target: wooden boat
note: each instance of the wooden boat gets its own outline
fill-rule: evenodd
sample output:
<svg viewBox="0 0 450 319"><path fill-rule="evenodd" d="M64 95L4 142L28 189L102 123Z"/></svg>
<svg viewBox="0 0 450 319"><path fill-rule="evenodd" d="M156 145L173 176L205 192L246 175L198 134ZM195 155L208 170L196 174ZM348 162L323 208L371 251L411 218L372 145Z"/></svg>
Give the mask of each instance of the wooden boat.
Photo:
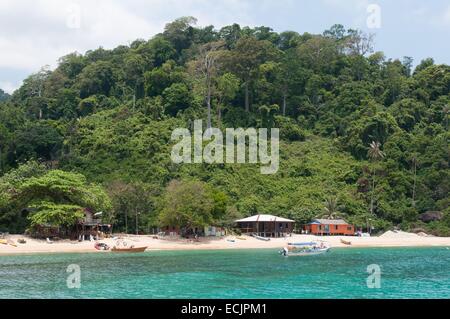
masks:
<svg viewBox="0 0 450 319"><path fill-rule="evenodd" d="M5 245L9 245L15 247L17 247L17 243L16 245L15 242L13 240L5 239L0 239L0 244Z"/></svg>
<svg viewBox="0 0 450 319"><path fill-rule="evenodd" d="M305 256L320 255L329 252L331 247L322 242L311 242L309 243L289 243L287 247L283 248L280 252L280 254L286 257L293 256Z"/></svg>
<svg viewBox="0 0 450 319"><path fill-rule="evenodd" d="M10 246L17 247L17 244L12 240L7 240L7 242Z"/></svg>
<svg viewBox="0 0 450 319"><path fill-rule="evenodd" d="M263 241L270 241L270 238L268 238L256 235L257 234L253 234L252 236L257 239Z"/></svg>
<svg viewBox="0 0 450 319"><path fill-rule="evenodd" d="M119 252L130 253L134 253L145 252L145 250L149 247L145 246L147 247L138 247L122 248L114 247L110 250L113 252Z"/></svg>
<svg viewBox="0 0 450 319"><path fill-rule="evenodd" d="M347 245L352 245L352 242L344 240L341 238L340 241L342 244Z"/></svg>

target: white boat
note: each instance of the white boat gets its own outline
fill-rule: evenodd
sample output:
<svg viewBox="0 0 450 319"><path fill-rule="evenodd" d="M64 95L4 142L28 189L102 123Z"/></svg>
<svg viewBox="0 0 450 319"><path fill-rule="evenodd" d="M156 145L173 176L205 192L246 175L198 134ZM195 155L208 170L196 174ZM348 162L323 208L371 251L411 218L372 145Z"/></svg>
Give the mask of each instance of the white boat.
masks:
<svg viewBox="0 0 450 319"><path fill-rule="evenodd" d="M280 252L280 254L286 257L291 256L305 256L318 255L326 253L330 251L331 247L323 242L310 242L306 243L289 243L287 247L283 248Z"/></svg>
<svg viewBox="0 0 450 319"><path fill-rule="evenodd" d="M252 234L253 237L259 240L264 241L270 241L270 238L268 238L256 235L257 234Z"/></svg>

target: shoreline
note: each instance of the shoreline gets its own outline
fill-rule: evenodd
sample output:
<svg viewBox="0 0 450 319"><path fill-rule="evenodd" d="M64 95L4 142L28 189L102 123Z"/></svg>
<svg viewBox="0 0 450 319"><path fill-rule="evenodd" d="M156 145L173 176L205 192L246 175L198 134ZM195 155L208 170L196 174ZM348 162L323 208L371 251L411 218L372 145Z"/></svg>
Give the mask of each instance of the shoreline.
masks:
<svg viewBox="0 0 450 319"><path fill-rule="evenodd" d="M71 254L75 255L94 254L112 254L112 251L98 251L89 249L91 250L84 250L68 251L64 250L58 251L50 251L28 252L13 252L9 253L5 252L0 252L0 257L26 256L49 255L62 255ZM275 248L265 247L259 247L257 248L192 248L184 249L180 248L166 249L154 249L148 248L144 253L157 252L179 252L183 251L188 252L201 252L230 251L270 250ZM438 248L446 248L450 250L450 245L424 245L420 246L416 245L411 245L403 246L397 245L395 246L347 246L331 247L331 249L344 249L348 250L357 249L375 249L379 248L383 249L406 248L415 249ZM128 255L134 253L119 253L113 255Z"/></svg>
<svg viewBox="0 0 450 319"><path fill-rule="evenodd" d="M136 236L130 235L124 238L129 244L138 247L148 246L147 252L156 251L196 251L270 249L281 249L291 242L308 242L320 240L327 242L333 248L408 248L446 247L450 248L450 237L424 237L413 234L398 232L400 233L392 233L388 236L372 237L346 237L342 236L328 237L319 237L308 235L293 235L292 237L273 239L267 242L258 240L252 237L244 236L245 240L241 240L231 236L220 238L203 238L198 242L193 242L186 240L175 239L171 240L163 239L153 239L152 236ZM97 251L94 247L94 242L76 242L65 240L60 241L50 244L43 240L37 240L24 236L16 235L12 235L8 238L17 243L17 239L22 238L26 238L27 244L17 244L17 247L6 245L0 245L0 256L76 253L76 254L93 253L108 253L108 251ZM116 244L112 238L99 241L105 243L112 247ZM353 243L349 246L341 243L341 238ZM229 241L235 239L234 243Z"/></svg>

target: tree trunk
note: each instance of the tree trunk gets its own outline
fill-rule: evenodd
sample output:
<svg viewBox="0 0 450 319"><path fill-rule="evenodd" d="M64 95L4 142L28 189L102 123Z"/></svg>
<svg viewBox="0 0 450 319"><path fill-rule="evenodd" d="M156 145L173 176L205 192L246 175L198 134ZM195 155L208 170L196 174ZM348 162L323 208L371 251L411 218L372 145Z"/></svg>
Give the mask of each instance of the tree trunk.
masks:
<svg viewBox="0 0 450 319"><path fill-rule="evenodd" d="M135 85L133 95L133 110L135 110L136 104L137 85Z"/></svg>
<svg viewBox="0 0 450 319"><path fill-rule="evenodd" d="M375 170L374 168L373 175L372 187L371 198L370 211L373 216L374 214L374 202L375 186Z"/></svg>
<svg viewBox="0 0 450 319"><path fill-rule="evenodd" d="M125 211L125 233L128 234L128 225L127 218L127 214Z"/></svg>
<svg viewBox="0 0 450 319"><path fill-rule="evenodd" d="M245 84L245 111L248 112L250 111L249 100L249 85L247 81Z"/></svg>
<svg viewBox="0 0 450 319"><path fill-rule="evenodd" d="M138 220L138 215L139 215L137 210L135 211L136 217L136 235L139 235L139 231Z"/></svg>
<svg viewBox="0 0 450 319"><path fill-rule="evenodd" d="M282 107L283 116L286 116L287 100L287 95L285 92L283 95L283 109Z"/></svg>
<svg viewBox="0 0 450 319"><path fill-rule="evenodd" d="M218 113L218 120L219 126L220 128L222 113L221 106L222 105L218 104L218 111L217 109Z"/></svg>
<svg viewBox="0 0 450 319"><path fill-rule="evenodd" d="M412 204L415 209L416 206L416 200L415 202L416 194L417 177L417 164L415 161L414 166L414 178L413 191L412 200Z"/></svg>
<svg viewBox="0 0 450 319"><path fill-rule="evenodd" d="M206 98L207 106L207 111L208 115L207 126L208 129L212 127L212 123L211 106L211 96L212 94L211 89L211 81L208 77L207 82L207 100Z"/></svg>

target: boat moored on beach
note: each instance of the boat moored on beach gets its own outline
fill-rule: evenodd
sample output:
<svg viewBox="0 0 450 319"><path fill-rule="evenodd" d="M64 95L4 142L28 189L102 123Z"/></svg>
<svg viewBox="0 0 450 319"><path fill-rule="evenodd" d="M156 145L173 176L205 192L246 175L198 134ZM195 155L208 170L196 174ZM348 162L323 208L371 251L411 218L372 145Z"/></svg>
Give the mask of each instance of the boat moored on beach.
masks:
<svg viewBox="0 0 450 319"><path fill-rule="evenodd" d="M341 238L340 241L341 243L345 245L350 246L352 245L352 242L350 241L345 240Z"/></svg>
<svg viewBox="0 0 450 319"><path fill-rule="evenodd" d="M329 252L331 248L327 243L323 242L309 242L305 243L289 243L287 247L283 248L280 252L280 254L286 257L291 256L303 256L320 255Z"/></svg>
<svg viewBox="0 0 450 319"><path fill-rule="evenodd" d="M138 247L122 248L114 247L110 250L113 252L119 252L130 253L134 253L145 252L148 247Z"/></svg>
<svg viewBox="0 0 450 319"><path fill-rule="evenodd" d="M123 240L119 240L115 243L117 244L111 249L111 252L117 252L132 253L136 253L145 252L148 247L149 246L137 247L133 246L135 245L130 245L127 241Z"/></svg>
<svg viewBox="0 0 450 319"><path fill-rule="evenodd" d="M110 248L107 244L98 242L96 242L94 246L95 249L101 251L106 251L110 250Z"/></svg>
<svg viewBox="0 0 450 319"><path fill-rule="evenodd" d="M265 237L254 234L252 234L252 238L253 237L261 241L270 241L270 238Z"/></svg>

